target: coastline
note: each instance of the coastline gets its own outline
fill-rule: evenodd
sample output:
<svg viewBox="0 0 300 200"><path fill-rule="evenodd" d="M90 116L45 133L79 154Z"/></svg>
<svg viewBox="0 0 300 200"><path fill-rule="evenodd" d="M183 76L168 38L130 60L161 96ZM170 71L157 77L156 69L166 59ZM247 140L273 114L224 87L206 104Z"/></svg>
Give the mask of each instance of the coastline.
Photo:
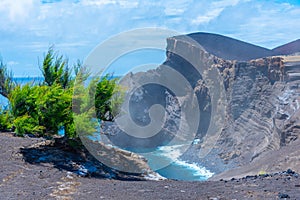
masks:
<svg viewBox="0 0 300 200"><path fill-rule="evenodd" d="M206 181L201 182L197 181L174 181L176 180L147 181L135 180L123 178L118 180L103 176L83 176L62 165L61 166L52 160L48 161L39 157L40 163L28 162L31 155L33 160L38 160L34 156L35 149L33 148L31 154L24 155L24 149L31 147L38 148L42 144L46 144L50 141L40 138L31 138L27 137L23 138L15 137L10 133L0 133L0 158L1 162L0 185L0 199L101 199L279 199L285 197L284 195L288 195L291 199L300 199L300 193L299 176L294 173L279 173L262 176L250 176L238 179ZM76 156L76 152L70 152L69 156L64 159L74 163L72 155ZM58 154L62 154L61 149L52 149Z"/></svg>

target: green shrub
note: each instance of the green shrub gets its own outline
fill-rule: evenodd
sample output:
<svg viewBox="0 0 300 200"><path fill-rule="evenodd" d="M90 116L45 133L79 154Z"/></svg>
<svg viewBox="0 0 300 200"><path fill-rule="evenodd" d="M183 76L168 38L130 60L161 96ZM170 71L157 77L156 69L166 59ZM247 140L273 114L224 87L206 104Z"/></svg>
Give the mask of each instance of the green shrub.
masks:
<svg viewBox="0 0 300 200"><path fill-rule="evenodd" d="M15 88L8 97L10 104L13 117L16 118L21 116L28 115L35 118L38 118L37 108L36 103L36 99L39 98L39 86L33 86L33 85L29 83L22 86L19 85L15 87Z"/></svg>
<svg viewBox="0 0 300 200"><path fill-rule="evenodd" d="M10 111L9 110L0 108L0 131L9 131L12 127L12 125L13 121L12 123L13 118Z"/></svg>
<svg viewBox="0 0 300 200"><path fill-rule="evenodd" d="M16 84L13 79L13 77L12 73L8 70L6 65L5 65L1 59L0 60L0 95L1 95L7 98L11 91L12 91Z"/></svg>
<svg viewBox="0 0 300 200"><path fill-rule="evenodd" d="M97 84L95 94L95 101L96 115L98 119L105 121L113 121L115 117L119 114L121 105L122 105L123 100L124 96L124 93L121 88L117 84L118 79L113 77L108 74L107 75L100 79L100 80Z"/></svg>
<svg viewBox="0 0 300 200"><path fill-rule="evenodd" d="M93 135L96 131L98 120L103 121L113 121L115 117L120 111L120 105L122 104L123 100L124 93L121 89L117 84L118 79L114 78L108 74L102 78L98 77L94 77L90 79L87 87L85 87L84 80L86 80L85 74L88 74L83 67L82 72L79 72L76 79L76 83L74 87L73 99L73 103L74 119L76 126L76 132L81 134L81 136Z"/></svg>
<svg viewBox="0 0 300 200"><path fill-rule="evenodd" d="M31 133L40 136L58 134L59 129L64 128L67 139L74 138L78 138L78 132L89 134L96 132L97 118L104 121L113 121L115 117L119 112L123 99L124 94L121 89L117 84L118 79L113 78L109 74L102 78L92 78L86 88L84 82L87 80L90 74L86 68L82 67L82 63L78 61L74 67L74 71L76 76L76 85L75 78L71 76L73 70L68 67L68 60L54 52L52 46L46 54L42 63L41 70L44 77L44 82L38 86L32 83L28 83L22 86L13 83L12 75L7 71L6 66L0 63L0 94L7 97L10 103L10 111L0 112L0 129L7 129L14 125L16 129L16 133L21 136L27 133ZM77 126L75 128L75 121Z"/></svg>
<svg viewBox="0 0 300 200"><path fill-rule="evenodd" d="M16 129L16 132L18 136L22 136L27 133L30 133L38 135L42 135L46 127L40 126L38 121L32 117L26 114L21 116L15 118L15 119L13 122Z"/></svg>
<svg viewBox="0 0 300 200"><path fill-rule="evenodd" d="M72 89L63 89L62 86L55 84L51 86L39 86L40 93L39 93L38 97L35 101L37 107L36 110L38 111L39 121L42 126L46 127L46 132L52 134L57 134L58 130L62 127L67 127L67 131L65 128L65 134L68 136L73 134L70 129L69 124L73 123L71 102L72 103Z"/></svg>
<svg viewBox="0 0 300 200"><path fill-rule="evenodd" d="M67 137L73 137L75 129L74 130L72 111L71 105L72 99L72 89L63 89L62 86L55 84L51 86L41 86L35 85L27 84L23 86L17 86L12 92L9 98L11 104L11 108L14 119L14 124L16 127L16 132L19 134L32 133L42 135L46 133L49 135L53 135L58 133L58 131L61 127L65 127L65 133Z"/></svg>
<svg viewBox="0 0 300 200"><path fill-rule="evenodd" d="M73 85L73 80L71 76L72 75L72 71L73 70L68 67L68 60L61 55L58 54L58 52L55 52L53 47L49 47L47 54L44 57L41 69L42 73L44 77L44 84L48 86L51 86L55 84L59 84L60 85L64 88L72 87Z"/></svg>
<svg viewBox="0 0 300 200"><path fill-rule="evenodd" d="M260 170L258 174L259 176L263 176L264 175L268 173L264 170Z"/></svg>

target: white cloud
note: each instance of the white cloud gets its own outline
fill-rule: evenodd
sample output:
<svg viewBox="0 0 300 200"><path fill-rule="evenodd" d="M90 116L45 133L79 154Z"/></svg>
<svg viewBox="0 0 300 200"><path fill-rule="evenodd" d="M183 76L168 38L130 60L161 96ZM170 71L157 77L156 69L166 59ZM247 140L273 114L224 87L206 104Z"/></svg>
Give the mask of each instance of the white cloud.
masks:
<svg viewBox="0 0 300 200"><path fill-rule="evenodd" d="M114 0L81 0L81 4L85 6L102 6L110 4L115 4L118 2Z"/></svg>
<svg viewBox="0 0 300 200"><path fill-rule="evenodd" d="M36 59L32 61L35 65L37 57L42 55L51 44L55 44L58 50L66 54L71 58L82 58L100 42L115 34L135 28L152 27L163 27L186 33L201 31L213 32L223 34L268 47L273 47L282 43L290 41L299 37L300 23L300 7L289 3L280 4L273 1L243 0L214 0L210 1L200 0L166 0L162 1L128 0L72 0L52 1L52 3L43 3L39 0L0 0L0 19L1 23L0 30L0 47L7 47L0 52L7 59L5 51L10 52L11 56L7 60L16 60L20 66L24 64L14 56L19 54Z"/></svg>
<svg viewBox="0 0 300 200"><path fill-rule="evenodd" d="M8 60L7 65L11 65L10 66L19 64L19 62L15 61L9 61Z"/></svg>
<svg viewBox="0 0 300 200"><path fill-rule="evenodd" d="M212 7L220 7L218 8L222 7L223 8L229 6L233 6L237 5L240 1L241 0L220 0L222 1L218 1L212 2Z"/></svg>
<svg viewBox="0 0 300 200"><path fill-rule="evenodd" d="M12 22L21 21L19 20L23 21L27 19L33 7L35 2L38 2L35 0L13 0L15 1L9 0L1 0L0 3L0 12L5 15L8 15L9 20L14 21Z"/></svg>
<svg viewBox="0 0 300 200"><path fill-rule="evenodd" d="M166 9L165 7L164 13L167 15L178 15L182 14L185 10L180 8L171 8L167 7Z"/></svg>
<svg viewBox="0 0 300 200"><path fill-rule="evenodd" d="M124 8L130 9L133 8L137 8L139 4L139 3L138 1L128 0L121 0L118 2L121 7Z"/></svg>
<svg viewBox="0 0 300 200"><path fill-rule="evenodd" d="M225 8L217 8L213 10L208 12L203 15L198 16L197 18L191 21L192 24L199 25L205 23L207 23L219 16L220 14L224 9Z"/></svg>
<svg viewBox="0 0 300 200"><path fill-rule="evenodd" d="M244 33L244 37L249 38L249 41L271 48L275 47L299 38L300 20L300 8L298 7L291 6L287 4L277 4L277 6L272 6L271 3L262 3L260 7L256 11L256 15L248 19L245 24L241 24L239 32Z"/></svg>
<svg viewBox="0 0 300 200"><path fill-rule="evenodd" d="M164 6L164 14L168 16L169 15L173 16L176 15L180 15L184 14L185 11L187 11L188 6L193 3L192 2L191 0L179 0L172 1L168 0L170 1L164 1L163 8Z"/></svg>
<svg viewBox="0 0 300 200"><path fill-rule="evenodd" d="M241 0L222 0L220 1L213 1L205 7L203 6L202 10L204 10L204 13L201 14L196 17L195 19L191 20L191 24L194 25L198 26L204 24L206 24L217 18L220 14L221 16L222 11L228 7L232 6L236 6L240 1Z"/></svg>

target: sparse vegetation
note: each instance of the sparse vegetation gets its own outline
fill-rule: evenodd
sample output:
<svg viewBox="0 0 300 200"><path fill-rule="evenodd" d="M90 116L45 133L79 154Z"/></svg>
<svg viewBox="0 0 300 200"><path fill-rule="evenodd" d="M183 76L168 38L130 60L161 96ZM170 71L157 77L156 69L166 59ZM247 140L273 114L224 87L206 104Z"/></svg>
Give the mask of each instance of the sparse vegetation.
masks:
<svg viewBox="0 0 300 200"><path fill-rule="evenodd" d="M3 62L1 58L0 61L0 95L1 95L6 98L7 98L10 93L14 88L16 85L16 84L13 79L13 73L8 70L6 65Z"/></svg>
<svg viewBox="0 0 300 200"><path fill-rule="evenodd" d="M105 75L107 76L102 77L98 83L97 84L95 96L95 100L96 114L98 119L105 121L113 121L115 117L119 114L121 104L122 104L124 96L122 95L124 94L121 89L117 84L118 79L117 78L113 78L113 76Z"/></svg>
<svg viewBox="0 0 300 200"><path fill-rule="evenodd" d="M65 89L73 86L73 82L74 78L71 77L72 73L72 69L69 68L68 63L68 59L63 56L64 55L59 55L58 52L55 52L53 47L49 47L47 54L44 57L42 65L40 68L42 72L44 79L44 84L48 86L53 86L51 85L57 84L61 86Z"/></svg>
<svg viewBox="0 0 300 200"><path fill-rule="evenodd" d="M268 173L264 170L260 170L258 174L259 176L263 176L264 175Z"/></svg>
<svg viewBox="0 0 300 200"><path fill-rule="evenodd" d="M0 106L0 131L7 131L11 130L12 126L12 120L13 118L10 111L7 109L1 108Z"/></svg>
<svg viewBox="0 0 300 200"><path fill-rule="evenodd" d="M102 78L91 78L87 87L85 87L85 81L89 79L89 72L79 60L73 68L68 68L68 60L54 51L53 47L50 47L44 57L41 68L44 80L39 84L27 83L21 86L14 83L12 74L7 69L5 65L1 62L0 74L1 78L0 85L0 94L9 99L9 109L5 110L0 110L0 131L7 130L13 126L17 135L22 136L28 132L37 136L52 136L58 134L59 129L64 129L65 138L70 139L74 139L78 138L78 132L83 132L90 133L95 132L96 122L96 117L101 120L108 121L112 121L117 113L122 100L122 96L116 82L118 80L109 75ZM80 125L76 131L75 122Z"/></svg>

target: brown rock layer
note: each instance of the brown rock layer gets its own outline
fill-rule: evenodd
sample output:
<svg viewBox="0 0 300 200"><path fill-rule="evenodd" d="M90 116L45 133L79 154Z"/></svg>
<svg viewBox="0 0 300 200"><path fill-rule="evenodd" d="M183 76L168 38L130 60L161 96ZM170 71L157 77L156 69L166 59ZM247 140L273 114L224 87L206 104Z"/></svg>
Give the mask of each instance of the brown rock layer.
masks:
<svg viewBox="0 0 300 200"><path fill-rule="evenodd" d="M208 99L216 88L209 86L211 80L201 77L200 86L195 75L195 71L204 73L214 68L218 68L224 86L226 97L226 109L220 133L215 145L205 157L197 156L201 150L207 148L205 142L193 146L183 157L188 160L195 162L199 162L207 167L219 172L238 167L246 169L249 164L262 163L258 169L247 170L256 174L262 167L269 171L284 170L288 166L293 166L296 171L300 171L299 165L295 164L300 157L295 155L298 150L294 144L299 138L300 97L300 59L296 56L277 56L265 57L267 53L258 47L235 40L218 36L205 42L206 36L194 34L192 38L180 37L168 38L167 64L181 72L196 85L194 92L198 93L199 87L202 98L198 99L200 107L204 103L203 99ZM206 119L200 126L197 137L202 141L210 137L211 133L205 132L205 123L212 123L217 120L200 108ZM238 47L244 47L250 49L248 57L256 59L245 61L237 61L248 59L242 52L240 59L234 59L239 57ZM281 155L290 159L276 159L272 154ZM193 61L187 65L186 60ZM283 147L290 150L282 151ZM219 41L225 43L214 44ZM261 158L268 161L264 163ZM251 53L256 48L257 52ZM221 53L222 44L224 48ZM212 49L211 45L217 49ZM209 101L205 103L211 105Z"/></svg>

